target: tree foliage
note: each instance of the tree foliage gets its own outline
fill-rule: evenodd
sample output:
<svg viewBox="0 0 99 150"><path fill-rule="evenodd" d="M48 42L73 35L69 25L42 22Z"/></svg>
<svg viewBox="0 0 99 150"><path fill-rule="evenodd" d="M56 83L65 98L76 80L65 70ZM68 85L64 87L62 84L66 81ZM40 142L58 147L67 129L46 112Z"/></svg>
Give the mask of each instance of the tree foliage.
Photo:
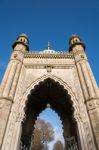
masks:
<svg viewBox="0 0 99 150"><path fill-rule="evenodd" d="M53 150L64 150L64 148L63 143L59 140L57 141L56 142L53 147Z"/></svg>
<svg viewBox="0 0 99 150"><path fill-rule="evenodd" d="M50 141L54 140L54 130L52 126L49 122L45 122L44 120L39 118L40 119L37 119L35 126L35 127L33 135L32 146L32 150L48 150L48 145L47 147L48 142L52 142Z"/></svg>

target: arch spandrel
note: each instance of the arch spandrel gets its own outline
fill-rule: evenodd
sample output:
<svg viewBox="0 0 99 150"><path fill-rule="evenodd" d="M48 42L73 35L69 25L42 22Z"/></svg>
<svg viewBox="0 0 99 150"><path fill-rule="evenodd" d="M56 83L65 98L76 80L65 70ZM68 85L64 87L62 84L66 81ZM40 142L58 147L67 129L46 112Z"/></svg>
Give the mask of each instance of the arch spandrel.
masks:
<svg viewBox="0 0 99 150"><path fill-rule="evenodd" d="M40 82L42 82L48 78L49 78L55 81L56 82L58 82L60 86L62 85L67 92L70 97L70 101L71 100L74 111L74 112L73 116L74 114L74 119L78 120L79 119L81 118L80 115L78 103L78 100L77 100L75 92L71 89L73 88L71 87L65 82L61 79L53 75L49 74L45 75L37 79L37 80L30 84L30 85L24 93L20 103L19 111L17 112L19 112L18 115L19 113L22 117L22 121L23 119L23 115L25 118L25 114L24 110L26 105L26 103L28 100L28 96L35 87L35 86L39 85Z"/></svg>

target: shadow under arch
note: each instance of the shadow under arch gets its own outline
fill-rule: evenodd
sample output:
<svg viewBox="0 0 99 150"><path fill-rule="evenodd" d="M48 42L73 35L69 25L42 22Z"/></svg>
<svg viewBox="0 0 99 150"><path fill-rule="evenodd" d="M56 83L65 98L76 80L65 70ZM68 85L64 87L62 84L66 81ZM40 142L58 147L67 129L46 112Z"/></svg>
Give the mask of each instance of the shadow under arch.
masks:
<svg viewBox="0 0 99 150"><path fill-rule="evenodd" d="M31 143L31 138L34 128L35 121L40 112L41 112L45 109L47 104L50 104L52 109L59 115L62 121L64 129L64 140L67 136L70 137L74 136L77 141L77 128L75 119L74 114L75 110L73 102L72 97L64 87L64 86L59 83L61 82L56 81L53 79L49 77L38 83L40 84L36 84L33 89L32 88L29 94L28 93L27 99L25 102L24 112L25 116L24 120L22 122L22 129L21 140L24 146L25 145L28 149Z"/></svg>
<svg viewBox="0 0 99 150"><path fill-rule="evenodd" d="M20 102L19 112L21 115L22 116L26 115L22 113L25 111L23 111L26 105L26 101L28 101L28 98L27 100L28 94L29 96L31 92L35 87L35 86L39 85L40 82L42 82L47 79L50 78L56 82L58 82L62 87L63 85L64 89L69 93L67 94L71 96L71 100L73 105L74 110L75 109L74 113L75 119L78 119L77 115L79 114L78 99L77 101L76 95L71 86L65 82L61 79L56 76L49 74L45 74L47 75L44 75L41 77L32 82L27 88L25 92L24 92Z"/></svg>

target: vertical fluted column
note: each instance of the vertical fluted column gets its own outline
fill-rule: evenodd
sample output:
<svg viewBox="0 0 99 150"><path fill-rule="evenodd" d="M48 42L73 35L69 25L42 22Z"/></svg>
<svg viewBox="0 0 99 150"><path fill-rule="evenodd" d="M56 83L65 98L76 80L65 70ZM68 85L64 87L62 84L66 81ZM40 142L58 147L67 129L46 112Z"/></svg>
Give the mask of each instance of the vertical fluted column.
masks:
<svg viewBox="0 0 99 150"><path fill-rule="evenodd" d="M92 71L89 64L90 63L86 63L86 67L91 81L92 83L92 84L96 97L99 97L98 87L96 82Z"/></svg>
<svg viewBox="0 0 99 150"><path fill-rule="evenodd" d="M86 99L84 100L89 100L89 99L98 97L98 88L96 83L92 72L89 64L88 60L84 51L84 49L81 49L80 51L81 46L77 46L79 45L76 46L73 48L75 63L77 70L79 78L81 85L82 90L84 98Z"/></svg>
<svg viewBox="0 0 99 150"><path fill-rule="evenodd" d="M18 63L17 66L17 68L14 78L11 89L10 90L9 96L12 100L13 99L16 89L19 77L19 76L21 69L22 64Z"/></svg>
<svg viewBox="0 0 99 150"><path fill-rule="evenodd" d="M72 51L74 55L74 58L76 67L78 74L79 79L82 91L86 106L90 122L92 128L93 138L94 136L94 141L96 145L96 147L98 147L99 149L99 95L98 88L96 83L92 72L87 58L85 52L85 46L82 42L80 38L77 36L73 36L70 41L70 51Z"/></svg>
<svg viewBox="0 0 99 150"><path fill-rule="evenodd" d="M7 132L6 132L8 125L12 122L14 121L9 119L12 114L12 111L11 111L14 104L14 98L16 91L20 75L22 66L23 65L23 61L25 53L29 50L28 43L28 39L26 35L24 34L22 34L22 35L18 37L16 41L14 42L13 46L13 50L8 66L4 77L2 81L1 87L0 102L0 120L0 149L2 150L3 146L4 148L6 144L10 145L12 143L6 143L5 145L5 141L7 134L6 136Z"/></svg>
<svg viewBox="0 0 99 150"><path fill-rule="evenodd" d="M19 116L18 117L20 118L17 118L16 123L14 130L13 138L12 141L11 145L10 150L15 150L19 148L20 146L21 140L22 126L22 119L23 119L21 115Z"/></svg>
<svg viewBox="0 0 99 150"><path fill-rule="evenodd" d="M16 75L17 65L18 65L17 62L12 62L12 65L10 70L8 79L7 79L5 87L3 91L3 97L9 97L9 93L12 86L12 84L14 79L15 73Z"/></svg>
<svg viewBox="0 0 99 150"><path fill-rule="evenodd" d="M80 64L77 64L77 68L78 74L80 81L83 94L84 98L84 99L88 99L89 96L86 85L85 80L84 80L82 71L81 66Z"/></svg>
<svg viewBox="0 0 99 150"><path fill-rule="evenodd" d="M88 71L87 65L88 66L89 66L87 61L83 61L76 64L77 65L77 69L79 74L79 78L80 80L83 93L86 105L88 112L89 118L92 128L93 133L93 137L95 137L95 140L94 138L96 145L96 147L99 147L99 126L98 128L99 120L99 105L98 108L96 102L99 101L98 95L97 93L97 89L98 89L96 84L94 84L94 77L91 77Z"/></svg>
<svg viewBox="0 0 99 150"><path fill-rule="evenodd" d="M10 68L8 68L6 73L8 74L4 76L7 77L3 80L5 82L3 83L3 81L1 86L3 85L2 96L0 99L0 103L2 104L1 112L2 116L0 116L0 145L2 146L4 140L7 127L7 125L11 111L12 105L13 105L14 97L18 81L22 65L23 57L22 59L22 60L21 60L14 58L14 54L16 53L15 50L12 54L9 64L11 64L7 66ZM24 54L20 52L19 53L18 51L19 55L23 55L24 58Z"/></svg>
<svg viewBox="0 0 99 150"><path fill-rule="evenodd" d="M85 96L86 100L89 100L87 99L92 98L96 96L96 93L94 89L92 84L92 80L90 78L86 65L87 62L83 61L78 63L77 62L77 67L78 73L80 73L79 77L80 79L81 84L84 96Z"/></svg>
<svg viewBox="0 0 99 150"><path fill-rule="evenodd" d="M9 63L7 67L6 71L1 84L1 95L0 96L2 96L4 88L5 88L8 76L9 76L9 73L11 69L12 63Z"/></svg>

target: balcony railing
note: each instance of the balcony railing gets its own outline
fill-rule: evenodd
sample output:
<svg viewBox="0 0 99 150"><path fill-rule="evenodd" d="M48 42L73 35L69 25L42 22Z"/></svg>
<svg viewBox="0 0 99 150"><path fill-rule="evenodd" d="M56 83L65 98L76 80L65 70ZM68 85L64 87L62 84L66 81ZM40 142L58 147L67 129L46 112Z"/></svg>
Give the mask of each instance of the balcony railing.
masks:
<svg viewBox="0 0 99 150"><path fill-rule="evenodd" d="M79 150L77 144L76 139L75 141L75 137L67 137L65 141L66 142L65 145L65 147L66 145L65 150ZM21 141L20 146L18 150L31 150L31 148L27 148Z"/></svg>
<svg viewBox="0 0 99 150"><path fill-rule="evenodd" d="M75 141L75 137L67 137L66 140L66 148L64 149L69 150L79 150L77 144L76 139Z"/></svg>

